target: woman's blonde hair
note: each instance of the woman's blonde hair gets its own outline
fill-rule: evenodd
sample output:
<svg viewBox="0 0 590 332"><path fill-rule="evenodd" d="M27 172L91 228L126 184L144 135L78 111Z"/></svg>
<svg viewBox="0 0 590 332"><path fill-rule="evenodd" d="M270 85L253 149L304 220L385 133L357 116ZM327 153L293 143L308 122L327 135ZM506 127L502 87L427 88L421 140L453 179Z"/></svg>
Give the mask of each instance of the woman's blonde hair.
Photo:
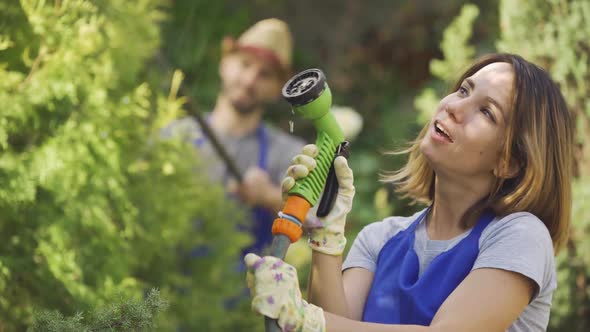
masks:
<svg viewBox="0 0 590 332"><path fill-rule="evenodd" d="M488 64L502 62L511 64L515 74L512 105L501 159L505 168L512 162L518 163L520 170L516 176L508 179L497 178L488 197L477 204L467 211L464 220L468 220L472 213L478 213L489 207L499 216L521 211L531 212L544 222L550 233L556 253L565 243L568 236L571 211L571 181L573 174L573 122L565 101L558 87L544 70L516 55L510 54L493 54L481 58L467 70L455 84L453 91L457 90L463 81ZM397 192L418 202L429 204L434 200L435 173L420 150L420 143L430 127L428 123L421 131L417 139L406 149L394 154L409 154L408 160L405 166L399 170L382 177L382 181L395 183Z"/></svg>

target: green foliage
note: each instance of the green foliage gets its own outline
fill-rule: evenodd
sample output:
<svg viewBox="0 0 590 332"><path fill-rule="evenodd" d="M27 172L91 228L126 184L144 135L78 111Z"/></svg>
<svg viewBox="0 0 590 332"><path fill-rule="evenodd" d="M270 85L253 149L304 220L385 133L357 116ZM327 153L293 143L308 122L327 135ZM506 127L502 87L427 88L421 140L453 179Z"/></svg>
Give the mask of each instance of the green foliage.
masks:
<svg viewBox="0 0 590 332"><path fill-rule="evenodd" d="M586 331L590 324L586 312L590 304L589 298L590 289L586 282L590 277L590 257L588 253L590 249L590 242L587 236L590 232L590 207L588 203L590 199L590 178L579 178L574 181L573 192L574 196L573 207L572 231L567 250L558 256L558 288L554 295L551 324L555 331Z"/></svg>
<svg viewBox="0 0 590 332"><path fill-rule="evenodd" d="M227 329L244 320L243 311L228 313L222 302L242 290L243 276L235 272L232 262L239 260L239 249L250 240L246 235L233 231L242 215L231 202L225 202L222 188L214 186L196 171L201 161L194 148L181 141L159 141L159 125L181 113L183 99L177 99L174 90L166 97L142 81L148 61L155 55L160 41L159 24L165 16L164 0L62 1L24 0L19 3L0 2L0 180L0 253L0 331L21 331L32 324L34 310L51 309L70 315L104 305L115 296L138 299L146 289L157 287L171 304L158 322L161 329L170 331L181 325L193 330ZM188 259L188 251L197 246L206 247L209 254L198 259ZM74 315L65 326L75 327L82 321ZM133 319L131 310L125 319ZM192 310L198 302L200 310Z"/></svg>
<svg viewBox="0 0 590 332"><path fill-rule="evenodd" d="M445 61L434 59L430 64L431 73L435 76L447 82L452 82L456 77L465 67L473 57L475 53L475 48L467 44L472 36L472 27L475 20L479 14L479 9L474 5L468 4L463 6L460 14L449 26L444 32L441 47L444 53Z"/></svg>
<svg viewBox="0 0 590 332"><path fill-rule="evenodd" d="M443 59L433 59L430 63L430 70L434 77L441 80L446 86L451 86L473 59L475 52L475 47L469 45L470 39L472 35L474 21L479 16L479 8L472 4L466 4L462 8L460 13L443 33L443 39L441 43L441 49L443 53ZM418 119L419 124L428 122L434 113L437 105L440 98L434 88L425 88L416 99L414 105L419 112Z"/></svg>
<svg viewBox="0 0 590 332"><path fill-rule="evenodd" d="M590 163L590 86L588 82L590 78L589 58L590 52L590 2L583 0L557 0L545 1L505 0L500 2L500 38L496 43L498 51L519 54L547 69L553 78L560 86L576 121L577 131L576 177L574 184L572 230L568 248L557 257L559 286L554 296L551 320L552 331L586 331L590 326L590 282L590 261L587 255L590 244L588 237L590 230L590 212L588 208L590 181L588 174ZM455 42L443 41L442 48L445 58L442 62L431 62L431 72L447 83L450 76L473 56L473 47L466 44L469 35L463 32L472 30L470 19L459 16L445 33L445 38L453 38ZM414 103L421 112L421 121L425 121L439 99L433 89L426 89Z"/></svg>
<svg viewBox="0 0 590 332"><path fill-rule="evenodd" d="M153 288L148 294L144 301L136 300L122 299L88 315L78 313L71 317L65 317L60 313L56 311L45 311L37 315L28 331L33 332L91 332L124 331L146 331L153 330L154 326L154 317L166 309L169 304L161 299L159 292Z"/></svg>
<svg viewBox="0 0 590 332"><path fill-rule="evenodd" d="M238 39L240 33L246 29L251 22L246 4L242 2L195 0L189 1L175 1L168 11L170 19L163 23L162 28L163 39L162 54L177 68L181 69L186 75L186 85L187 89L197 105L203 107L210 107L214 104L219 90L220 82L218 72L218 66L221 54L221 40L228 35ZM223 17L231 17L231 19L219 19Z"/></svg>

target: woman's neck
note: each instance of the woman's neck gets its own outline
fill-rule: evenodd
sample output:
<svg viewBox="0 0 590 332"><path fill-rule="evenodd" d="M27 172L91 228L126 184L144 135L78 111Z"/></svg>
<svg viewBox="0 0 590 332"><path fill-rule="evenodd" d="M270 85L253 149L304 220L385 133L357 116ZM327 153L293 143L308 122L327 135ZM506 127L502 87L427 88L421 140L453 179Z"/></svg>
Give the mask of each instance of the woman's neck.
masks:
<svg viewBox="0 0 590 332"><path fill-rule="evenodd" d="M258 128L262 119L262 111L258 110L248 113L241 113L237 111L230 101L222 95L218 97L218 98L209 120L212 128L218 133L223 136L239 137L252 132Z"/></svg>
<svg viewBox="0 0 590 332"><path fill-rule="evenodd" d="M468 228L463 222L463 217L467 211L489 194L491 187L493 178L471 179L464 182L437 176L435 180L434 202L430 212L427 224L427 229L430 239L437 240L445 240L450 239L464 232Z"/></svg>

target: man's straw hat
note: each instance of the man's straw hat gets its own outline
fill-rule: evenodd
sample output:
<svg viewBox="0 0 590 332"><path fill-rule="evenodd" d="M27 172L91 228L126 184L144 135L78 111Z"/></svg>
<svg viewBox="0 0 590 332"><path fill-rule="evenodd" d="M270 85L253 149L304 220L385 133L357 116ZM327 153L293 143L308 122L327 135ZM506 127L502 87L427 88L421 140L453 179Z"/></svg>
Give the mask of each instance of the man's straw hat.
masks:
<svg viewBox="0 0 590 332"><path fill-rule="evenodd" d="M236 40L230 37L226 37L222 43L222 49L223 55L238 51L250 52L273 63L286 75L290 74L292 62L293 39L288 26L285 22L275 18L270 18L258 22L247 30Z"/></svg>

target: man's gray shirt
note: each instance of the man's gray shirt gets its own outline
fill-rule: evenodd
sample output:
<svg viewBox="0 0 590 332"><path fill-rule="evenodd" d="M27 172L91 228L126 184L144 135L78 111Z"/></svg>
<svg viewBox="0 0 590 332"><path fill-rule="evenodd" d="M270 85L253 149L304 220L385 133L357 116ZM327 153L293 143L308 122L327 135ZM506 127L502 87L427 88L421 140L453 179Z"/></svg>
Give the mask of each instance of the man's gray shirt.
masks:
<svg viewBox="0 0 590 332"><path fill-rule="evenodd" d="M207 169L207 174L213 182L225 183L230 176L226 166L219 156L210 142L201 129L199 123L191 117L186 117L173 122L162 131L162 137L180 137L198 145L199 153ZM264 124L264 130L267 140L266 169L275 185L279 185L284 177L287 169L291 164L293 157L301 152L304 142L300 139L271 126ZM260 150L260 142L256 131L240 137L216 136L234 162L242 175L251 167L259 166Z"/></svg>
<svg viewBox="0 0 590 332"><path fill-rule="evenodd" d="M534 281L537 287L529 304L507 331L512 332L529 332L546 331L548 325L553 291L557 288L557 281L552 240L546 226L534 215L524 212L519 212L495 219L485 228L479 240L479 253L472 269L493 268L515 272L525 276ZM343 265L343 270L355 267L363 268L375 273L379 253L388 240L409 226L420 215L421 211L409 217L389 217L380 222L375 222L364 227L355 240ZM420 275L437 255L450 249L468 235L469 231L452 239L442 241L429 239L424 223L422 220L416 229L414 248L420 262Z"/></svg>

